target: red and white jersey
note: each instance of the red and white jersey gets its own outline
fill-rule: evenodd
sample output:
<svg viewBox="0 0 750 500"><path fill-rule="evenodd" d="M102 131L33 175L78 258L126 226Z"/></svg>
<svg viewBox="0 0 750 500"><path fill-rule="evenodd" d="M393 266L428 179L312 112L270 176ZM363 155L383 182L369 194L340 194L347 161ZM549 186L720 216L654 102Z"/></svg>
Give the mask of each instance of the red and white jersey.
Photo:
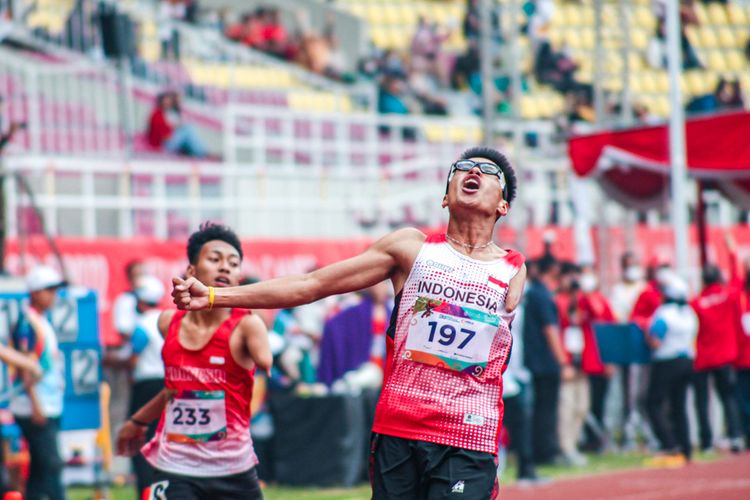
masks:
<svg viewBox="0 0 750 500"><path fill-rule="evenodd" d="M491 261L476 260L460 253L447 243L445 234L429 237L421 248L394 309L388 334L385 376L373 428L373 432L404 438L430 442L496 454L503 413L502 390L502 374L507 363L512 341L505 310L505 301L510 281L522 266L524 259L520 253L510 250L504 258Z"/></svg>
<svg viewBox="0 0 750 500"><path fill-rule="evenodd" d="M172 319L162 352L165 369L165 387L176 391L162 415L155 437L142 448L143 455L154 467L162 471L199 477L224 476L244 472L258 463L253 447L250 432L250 404L253 387L254 370L247 370L236 363L231 355L229 341L231 334L248 311L232 310L231 316L219 326L209 342L200 350L188 350L179 343L180 324L187 311L177 311Z"/></svg>

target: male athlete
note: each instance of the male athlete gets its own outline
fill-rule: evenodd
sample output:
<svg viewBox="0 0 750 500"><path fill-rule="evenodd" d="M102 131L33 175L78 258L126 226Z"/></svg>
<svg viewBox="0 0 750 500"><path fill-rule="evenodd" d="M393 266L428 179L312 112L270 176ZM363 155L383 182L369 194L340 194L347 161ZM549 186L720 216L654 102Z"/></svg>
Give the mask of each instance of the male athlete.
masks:
<svg viewBox="0 0 750 500"><path fill-rule="evenodd" d="M443 206L449 209L450 217L446 234L428 237L416 229L400 229L379 240L360 255L302 275L285 277L242 287L215 289L196 276L174 280L173 298L178 308L193 311L216 307L273 308L293 307L333 295L362 289L389 278L398 296L387 334L387 351L384 381L373 428L371 477L374 499L413 498L440 498L459 493L464 500L493 498L497 494L496 459L503 411L501 374L507 362L512 342L507 320L520 301L526 272L522 254L496 246L491 240L497 219L507 214L516 191L516 176L505 156L490 148L471 148L450 167Z"/></svg>
<svg viewBox="0 0 750 500"><path fill-rule="evenodd" d="M250 405L255 367L268 372L273 362L265 326L259 317L244 310L213 307L200 311L164 311L158 318L158 328L165 338L162 353L165 370L165 389L133 414L120 430L117 443L118 454L134 455L142 443L149 424L161 415L156 436L140 450L156 471L154 482L143 498L166 500L262 499L255 466L257 462L250 435ZM227 227L206 223L189 238L187 248L188 261L187 276L217 289L238 285L243 254L237 236Z"/></svg>

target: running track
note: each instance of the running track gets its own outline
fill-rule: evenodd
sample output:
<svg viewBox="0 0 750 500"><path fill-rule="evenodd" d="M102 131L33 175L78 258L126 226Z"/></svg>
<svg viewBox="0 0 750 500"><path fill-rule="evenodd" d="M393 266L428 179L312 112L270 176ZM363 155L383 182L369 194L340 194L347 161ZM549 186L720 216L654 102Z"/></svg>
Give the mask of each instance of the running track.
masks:
<svg viewBox="0 0 750 500"><path fill-rule="evenodd" d="M514 486L501 487L500 500L586 500L591 499L644 500L676 499L699 500L750 500L750 452L706 463L694 463L678 469L639 469L574 478L558 479L542 486L521 488Z"/></svg>

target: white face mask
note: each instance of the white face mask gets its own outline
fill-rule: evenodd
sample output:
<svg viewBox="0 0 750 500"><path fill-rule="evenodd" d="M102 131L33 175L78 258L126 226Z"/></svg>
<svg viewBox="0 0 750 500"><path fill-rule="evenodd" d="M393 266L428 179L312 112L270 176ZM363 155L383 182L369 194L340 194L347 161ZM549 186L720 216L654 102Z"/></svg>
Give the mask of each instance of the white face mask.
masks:
<svg viewBox="0 0 750 500"><path fill-rule="evenodd" d="M630 266L624 270L624 279L630 282L634 282L639 281L642 277L642 271L640 267L636 266Z"/></svg>
<svg viewBox="0 0 750 500"><path fill-rule="evenodd" d="M672 276L672 271L667 267L661 267L656 270L654 275L656 282L662 285Z"/></svg>
<svg viewBox="0 0 750 500"><path fill-rule="evenodd" d="M580 278L579 282L581 289L584 293L588 293L597 289L598 283L597 277L594 274L588 273L587 274L583 274Z"/></svg>

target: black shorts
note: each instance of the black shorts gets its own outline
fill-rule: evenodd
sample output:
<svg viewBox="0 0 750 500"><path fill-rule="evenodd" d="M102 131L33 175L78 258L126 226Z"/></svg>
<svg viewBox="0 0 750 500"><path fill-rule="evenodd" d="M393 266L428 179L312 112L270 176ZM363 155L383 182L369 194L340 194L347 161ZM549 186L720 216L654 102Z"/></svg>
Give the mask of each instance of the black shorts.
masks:
<svg viewBox="0 0 750 500"><path fill-rule="evenodd" d="M441 499L472 500L487 500L496 498L498 492L497 471L497 458L492 454L444 445L377 434L373 434L371 442L370 465L370 476L374 500L386 499L391 500L426 500Z"/></svg>
<svg viewBox="0 0 750 500"><path fill-rule="evenodd" d="M154 481L141 498L146 500L261 500L263 497L258 480L257 469L253 467L247 471L233 475L217 477L196 477L174 474L158 470L156 472Z"/></svg>

